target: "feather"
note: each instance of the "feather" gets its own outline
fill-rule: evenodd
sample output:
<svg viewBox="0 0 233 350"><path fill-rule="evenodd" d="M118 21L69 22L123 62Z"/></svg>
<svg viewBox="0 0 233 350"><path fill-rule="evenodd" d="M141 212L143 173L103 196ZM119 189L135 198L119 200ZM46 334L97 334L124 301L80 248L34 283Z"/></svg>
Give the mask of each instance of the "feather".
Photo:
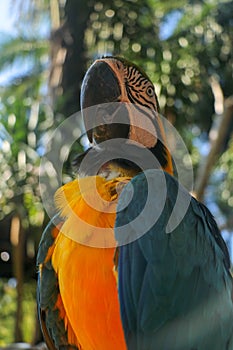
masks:
<svg viewBox="0 0 233 350"><path fill-rule="evenodd" d="M61 299L57 276L51 262L51 259L54 252L55 244L56 239L59 233L58 227L61 226L62 222L56 227L53 226L53 222L57 222L58 216L56 216L47 226L43 234L39 247L37 259L37 264L39 267L38 286L37 290L38 310L42 331L49 350L53 350L57 348L63 347L67 349L79 349L79 347L73 336L73 332L64 314L64 307Z"/></svg>
<svg viewBox="0 0 233 350"><path fill-rule="evenodd" d="M199 349L228 350L233 341L233 316L232 293L233 284L229 271L229 255L212 216L204 205L199 203L193 198L183 188L179 196L184 201L190 196L190 203L184 216L182 205L178 209L177 213L180 223L171 233L166 234L166 227L175 204L179 186L178 182L172 176L160 170L148 170L132 179L122 192L117 206L121 209L126 198L133 187L133 196L131 202L117 213L115 229L115 238L122 242L122 225L127 225L126 236L135 237L133 241L119 247L119 296L121 308L121 315L128 349L139 350L169 349L176 350ZM148 221L154 211L156 217L160 206L163 207L161 213L144 235L138 238L138 230L133 219L141 213L148 198L148 178L152 181L150 189L152 192L148 215L145 213L142 219L144 223ZM165 201L161 200L160 189L164 184L165 177L166 193Z"/></svg>
<svg viewBox="0 0 233 350"><path fill-rule="evenodd" d="M129 178L120 178L107 181L100 177L90 177L77 180L63 186L57 193L55 199L63 221L56 235L51 235L51 223L43 235L38 254L38 263L40 267L39 302L41 313L41 322L47 344L55 344L55 348L68 346L88 350L99 350L112 348L122 350L126 349L120 314L116 278L113 271L114 266L115 242L113 231L116 213L114 212L119 189L121 190L125 183L129 181ZM103 236L98 228L108 229L111 237ZM90 243L90 245L80 244L80 236L82 241ZM98 203L98 208L90 206ZM96 196L102 199L97 201ZM82 225L78 220L82 221Z"/></svg>

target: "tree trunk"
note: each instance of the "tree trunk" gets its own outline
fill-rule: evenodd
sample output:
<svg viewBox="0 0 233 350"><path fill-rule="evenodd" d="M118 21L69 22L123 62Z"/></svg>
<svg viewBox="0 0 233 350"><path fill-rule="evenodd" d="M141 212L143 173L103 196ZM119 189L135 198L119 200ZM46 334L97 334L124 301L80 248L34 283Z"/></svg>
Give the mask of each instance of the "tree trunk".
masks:
<svg viewBox="0 0 233 350"><path fill-rule="evenodd" d="M24 259L25 237L25 232L22 226L20 217L17 213L12 217L11 226L10 236L12 247L13 269L13 274L16 279L17 283L16 287L17 295L16 313L14 335L14 341L19 342L23 341L23 334L22 330L23 322L23 310L22 306L23 298L23 293L24 271Z"/></svg>
<svg viewBox="0 0 233 350"><path fill-rule="evenodd" d="M51 61L52 61L50 77L50 86L52 94L52 102L56 109L66 117L80 110L80 104L79 99L82 80L87 67L87 56L85 50L85 33L88 23L88 19L93 6L93 1L73 0L67 0L65 6L65 15L64 22L58 29L54 24L51 39ZM56 19L56 25L58 22Z"/></svg>
<svg viewBox="0 0 233 350"><path fill-rule="evenodd" d="M79 99L82 80L87 67L87 57L85 47L85 32L88 24L88 20L93 7L94 1L72 0L67 0L65 7L66 24L70 35L72 39L66 46L67 53L63 67L62 88L66 96L65 106L65 110L68 116L75 112L80 110L80 103Z"/></svg>
<svg viewBox="0 0 233 350"><path fill-rule="evenodd" d="M225 142L232 121L233 115L233 95L225 100L224 107L224 112L222 116L222 120L219 127L216 139L212 143L210 151L203 164L201 164L199 174L197 178L197 182L196 183L194 192L196 197L199 201L203 200L205 189L208 183L211 173L211 171L215 164L219 155L221 152Z"/></svg>

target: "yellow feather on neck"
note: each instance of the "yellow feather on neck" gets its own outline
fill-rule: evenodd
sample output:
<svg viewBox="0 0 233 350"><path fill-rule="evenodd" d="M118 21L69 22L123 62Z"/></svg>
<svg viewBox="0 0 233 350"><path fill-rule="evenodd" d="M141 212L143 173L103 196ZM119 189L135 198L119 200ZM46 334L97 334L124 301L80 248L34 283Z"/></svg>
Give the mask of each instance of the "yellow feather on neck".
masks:
<svg viewBox="0 0 233 350"><path fill-rule="evenodd" d="M61 232L73 240L79 243L95 247L112 247L116 246L113 229L116 215L116 210L118 195L120 190L126 183L130 181L130 177L120 177L108 181L104 178L100 176L91 176L88 177L77 179L61 187L55 194L55 204L60 211L60 215L66 219L61 229Z"/></svg>

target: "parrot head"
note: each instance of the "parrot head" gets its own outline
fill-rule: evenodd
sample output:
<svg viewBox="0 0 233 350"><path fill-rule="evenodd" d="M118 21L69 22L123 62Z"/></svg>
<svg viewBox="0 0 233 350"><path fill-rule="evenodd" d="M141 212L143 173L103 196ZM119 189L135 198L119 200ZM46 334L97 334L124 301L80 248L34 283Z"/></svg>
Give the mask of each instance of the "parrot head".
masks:
<svg viewBox="0 0 233 350"><path fill-rule="evenodd" d="M115 57L104 57L95 61L87 71L82 84L81 91L81 107L88 138L91 143L100 147L103 142L108 140L121 139L125 145L133 145L134 151L139 154L143 148L151 151L156 157L161 167L172 174L172 164L171 157L166 145L164 130L159 115L159 105L153 84L145 72L137 66L123 58ZM129 160L124 163L133 166Z"/></svg>

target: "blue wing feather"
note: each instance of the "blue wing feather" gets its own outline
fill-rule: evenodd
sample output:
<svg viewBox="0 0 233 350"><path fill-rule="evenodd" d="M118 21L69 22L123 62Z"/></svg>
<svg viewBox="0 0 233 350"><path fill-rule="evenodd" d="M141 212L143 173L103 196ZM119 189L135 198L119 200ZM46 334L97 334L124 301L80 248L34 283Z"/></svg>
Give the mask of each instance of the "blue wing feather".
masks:
<svg viewBox="0 0 233 350"><path fill-rule="evenodd" d="M124 208L117 213L115 232L116 238L119 242L123 243L123 236L122 225L126 225L125 231L130 243L122 244L119 249L119 295L122 319L128 350L180 349L219 350L233 349L233 325L232 280L229 270L229 255L225 244L214 220L207 208L191 197L189 205L183 218L177 227L170 233L166 234L166 228L174 206L179 188L178 182L168 174L159 170L149 170L137 176L122 191L119 201L119 208ZM155 223L139 238L139 226L134 220L141 212L146 204L148 193L147 177L151 179L153 193L149 205L150 210L141 219L141 227L149 222L154 212L160 210L161 202L159 192L159 188L164 185L164 177L167 190L162 211ZM186 200L189 193L182 188L181 193L181 199ZM129 191L132 198L131 202L126 206L126 202L130 196ZM133 235L138 238L131 242ZM177 212L178 216L182 217L182 213Z"/></svg>

